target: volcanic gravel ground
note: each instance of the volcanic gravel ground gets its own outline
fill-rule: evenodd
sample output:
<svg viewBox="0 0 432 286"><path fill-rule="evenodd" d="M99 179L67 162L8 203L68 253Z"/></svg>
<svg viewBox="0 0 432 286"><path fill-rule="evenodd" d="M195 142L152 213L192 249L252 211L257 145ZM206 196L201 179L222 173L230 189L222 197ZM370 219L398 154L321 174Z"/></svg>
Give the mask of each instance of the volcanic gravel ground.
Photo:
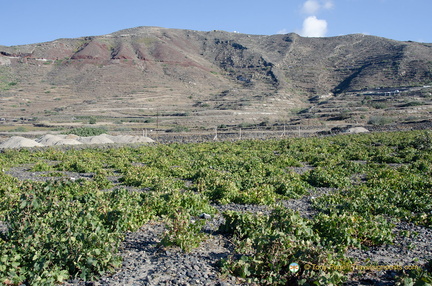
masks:
<svg viewBox="0 0 432 286"><path fill-rule="evenodd" d="M178 248L165 248L158 245L165 230L164 224L160 222L152 222L145 225L136 232L127 233L121 252L123 259L123 265L116 273L104 276L98 281L70 281L64 284L69 286L74 285L227 285L248 285L234 277L223 277L220 273L218 262L233 253L233 247L228 238L217 232L218 226L223 223L222 212L228 210L257 213L267 213L271 211L265 206L229 204L227 205L215 205L219 213L207 220L205 228L208 238L197 248L188 253L184 253ZM432 259L432 229L400 221L393 230L397 234L393 245L385 245L363 249L351 249L347 250L347 256L354 259L359 264L376 263L380 265L396 265L409 266L416 265L423 266L428 260ZM401 274L393 270L385 271L369 271L360 273L356 272L350 274L349 279L344 285L394 285L396 276ZM304 217L311 218L317 213L312 207L312 199L332 192L336 189L326 188L315 188L307 195L299 199L288 200L281 202L283 206L297 211ZM46 180L50 177L41 176L47 172L28 172L29 166L9 169L8 173L22 180ZM64 174L66 178L82 178L91 177L93 174L81 174L66 172ZM311 167L294 168L299 173L306 171ZM6 231L6 225L0 221L0 231ZM132 191L143 191L127 187Z"/></svg>
<svg viewBox="0 0 432 286"><path fill-rule="evenodd" d="M98 282L102 285L232 285L236 283L234 278L224 278L219 275L218 262L221 258L226 258L230 253L228 241L220 235L213 234L197 248L190 253L186 254L176 248L169 248L167 249L158 247L158 243L163 232L164 228L162 224L150 224L141 228L139 232L128 234L124 244L124 248L122 254L124 261L121 271L110 277L104 277Z"/></svg>

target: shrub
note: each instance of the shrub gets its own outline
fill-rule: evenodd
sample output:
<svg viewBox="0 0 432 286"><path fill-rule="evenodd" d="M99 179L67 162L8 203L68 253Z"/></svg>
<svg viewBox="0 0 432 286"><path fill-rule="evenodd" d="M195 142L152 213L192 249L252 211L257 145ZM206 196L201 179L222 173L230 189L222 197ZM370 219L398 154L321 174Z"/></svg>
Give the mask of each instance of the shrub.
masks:
<svg viewBox="0 0 432 286"><path fill-rule="evenodd" d="M412 286L410 285L419 286L425 286L432 285L432 260L430 260L425 264L423 269L419 267L410 271L404 271L404 273L396 278L397 281L395 285L402 286Z"/></svg>
<svg viewBox="0 0 432 286"><path fill-rule="evenodd" d="M74 134L81 137L85 137L101 135L102 134L107 133L107 129L104 127L82 127L78 128L75 128L64 133L65 134Z"/></svg>
<svg viewBox="0 0 432 286"><path fill-rule="evenodd" d="M379 245L392 242L394 238L394 234L392 232L394 225L390 224L382 216L372 216L364 217L357 214L344 214L338 215L334 213L330 215L320 213L315 218L314 228L319 234L323 238L323 242L337 247L341 247L344 250L349 247L355 247L359 248L363 245L371 246L375 245Z"/></svg>
<svg viewBox="0 0 432 286"><path fill-rule="evenodd" d="M380 126L390 124L394 122L394 119L390 117L382 116L371 116L368 122L368 124L376 125Z"/></svg>
<svg viewBox="0 0 432 286"><path fill-rule="evenodd" d="M11 132L26 132L28 131L27 128L21 126L16 128L11 130L9 131Z"/></svg>
<svg viewBox="0 0 432 286"><path fill-rule="evenodd" d="M181 208L176 211L172 212L168 217L167 223L167 230L164 235L160 243L161 245L166 246L179 246L182 250L186 252L190 252L194 248L199 246L202 241L205 237L205 234L201 231L206 221L202 219L193 219L187 211Z"/></svg>
<svg viewBox="0 0 432 286"><path fill-rule="evenodd" d="M311 263L318 265L323 264L340 265L348 261L341 256L329 253L319 245L319 237L314 230L311 222L290 210L279 208L273 211L269 217L245 213L229 212L224 212L225 223L221 225L220 231L232 235L235 246L235 254L222 261L222 269L224 273L231 274L260 285L338 285L346 279L343 274L333 270L327 272L308 270L304 266ZM289 265L294 262L298 263L301 268L299 272L293 273L289 271Z"/></svg>
<svg viewBox="0 0 432 286"><path fill-rule="evenodd" d="M70 277L88 280L96 277L119 266L121 259L116 253L120 243L121 233L118 232L116 221L106 221L101 214L107 211L107 206L98 195L90 190L81 189L78 184L67 182L49 182L25 190L16 204L6 215L6 222L8 226L8 231L3 239L3 244L1 250L0 273L2 282L8 281L25 282L32 285L50 285L58 283ZM70 193L71 189L75 190L76 194Z"/></svg>
<svg viewBox="0 0 432 286"><path fill-rule="evenodd" d="M370 104L373 108L378 109L384 109L388 107L388 104L383 102L373 102Z"/></svg>
<svg viewBox="0 0 432 286"><path fill-rule="evenodd" d="M345 187L351 184L350 179L341 169L340 172L334 172L335 167L331 170L321 167L318 167L308 172L303 175L310 185L317 187L323 187L332 188Z"/></svg>
<svg viewBox="0 0 432 286"><path fill-rule="evenodd" d="M167 130L167 132L188 132L190 131L188 127L184 126L183 126L177 125L179 126L175 126L174 128Z"/></svg>
<svg viewBox="0 0 432 286"><path fill-rule="evenodd" d="M432 132L428 131L424 131L424 132L416 136L412 141L410 145L414 148L418 150L425 150L427 151L432 150Z"/></svg>
<svg viewBox="0 0 432 286"><path fill-rule="evenodd" d="M415 101L411 101L406 103L400 106L403 107L409 107L416 106L420 106L424 105L424 102Z"/></svg>
<svg viewBox="0 0 432 286"><path fill-rule="evenodd" d="M39 161L29 170L35 172L39 172L52 171L53 169L53 167L46 162L44 161Z"/></svg>

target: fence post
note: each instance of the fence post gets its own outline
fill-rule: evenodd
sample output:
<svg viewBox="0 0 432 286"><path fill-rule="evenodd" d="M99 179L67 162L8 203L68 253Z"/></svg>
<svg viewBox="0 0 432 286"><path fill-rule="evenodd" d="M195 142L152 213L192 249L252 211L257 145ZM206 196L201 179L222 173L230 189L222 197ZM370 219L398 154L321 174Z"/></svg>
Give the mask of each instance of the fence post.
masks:
<svg viewBox="0 0 432 286"><path fill-rule="evenodd" d="M217 140L218 136L217 129L217 127L215 127L215 135L213 139L213 140Z"/></svg>

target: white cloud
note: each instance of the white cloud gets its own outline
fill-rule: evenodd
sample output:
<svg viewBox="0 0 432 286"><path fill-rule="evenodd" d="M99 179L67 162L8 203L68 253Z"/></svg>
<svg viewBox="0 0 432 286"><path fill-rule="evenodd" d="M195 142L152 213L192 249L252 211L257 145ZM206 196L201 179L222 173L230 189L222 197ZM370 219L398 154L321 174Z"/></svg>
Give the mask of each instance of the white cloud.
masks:
<svg viewBox="0 0 432 286"><path fill-rule="evenodd" d="M317 18L316 16L310 16L305 19L303 23L303 27L301 33L302 36L307 37L323 37L326 35L327 31L327 21L318 19Z"/></svg>
<svg viewBox="0 0 432 286"><path fill-rule="evenodd" d="M313 14L311 15L318 13L319 9L320 11L321 6L319 2L315 0L308 0L303 4L302 11L307 14Z"/></svg>
<svg viewBox="0 0 432 286"><path fill-rule="evenodd" d="M276 33L279 34L286 34L290 32L285 28L284 28L280 30Z"/></svg>
<svg viewBox="0 0 432 286"><path fill-rule="evenodd" d="M314 15L318 14L321 10L329 10L333 8L334 4L332 0L309 0L305 1L302 7L302 12L309 15Z"/></svg>
<svg viewBox="0 0 432 286"><path fill-rule="evenodd" d="M327 30L328 24L326 20L318 19L316 15L325 10L331 10L334 6L334 0L306 0L303 4L301 12L309 16L304 19L302 29L300 33L302 36L309 37L322 37L327 34Z"/></svg>
<svg viewBox="0 0 432 286"><path fill-rule="evenodd" d="M333 8L334 7L334 3L330 0L326 1L325 2L323 5L323 8L327 10L329 10Z"/></svg>

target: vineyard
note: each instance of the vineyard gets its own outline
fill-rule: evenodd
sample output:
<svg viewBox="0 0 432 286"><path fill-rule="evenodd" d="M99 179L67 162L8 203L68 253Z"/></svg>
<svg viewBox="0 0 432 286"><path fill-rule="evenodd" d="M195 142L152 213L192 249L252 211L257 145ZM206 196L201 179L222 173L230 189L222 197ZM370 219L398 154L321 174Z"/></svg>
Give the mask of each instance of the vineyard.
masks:
<svg viewBox="0 0 432 286"><path fill-rule="evenodd" d="M386 266L382 263L349 257L348 253L384 245L396 245L399 237L413 237L419 234L397 228L402 223L410 223L428 232L432 227L432 135L429 131L410 131L304 138L293 138L228 142L180 143L79 149L54 147L37 149L3 150L0 155L0 282L6 285L51 285L73 280L94 281L119 269L122 264L120 253L126 233L138 231L142 226L158 222L165 226L158 247L162 249L179 249L187 255L214 234L204 230L210 218L220 217L222 222L213 232L224 236L232 245L232 253L218 262L220 277L235 277L239 283L261 285L341 285L352 279L366 274L373 267ZM400 270L386 269L393 274L393 282L398 285L432 285L432 251L428 248L412 263L400 262ZM265 205L264 212L220 211L220 205ZM311 212L306 216L289 208L290 202L305 198L311 203ZM30 179L12 175L18 169L36 176ZM294 262L300 268L290 270Z"/></svg>

